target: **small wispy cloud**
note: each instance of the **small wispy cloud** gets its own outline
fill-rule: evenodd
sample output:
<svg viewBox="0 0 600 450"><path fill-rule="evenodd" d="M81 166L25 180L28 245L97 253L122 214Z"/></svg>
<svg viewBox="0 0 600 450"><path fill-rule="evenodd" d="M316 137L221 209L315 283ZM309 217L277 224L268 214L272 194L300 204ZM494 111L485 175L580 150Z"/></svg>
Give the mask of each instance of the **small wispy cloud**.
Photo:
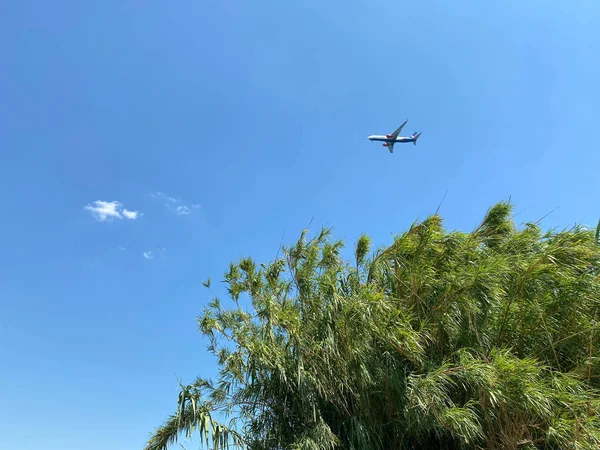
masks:
<svg viewBox="0 0 600 450"><path fill-rule="evenodd" d="M176 214L179 215L187 215L191 214L191 209L188 207L184 205L182 206L177 206L175 209Z"/></svg>
<svg viewBox="0 0 600 450"><path fill-rule="evenodd" d="M192 209L197 209L201 207L199 204L188 205L180 199L172 197L162 192L157 192L150 195L153 196L152 197L163 202L163 203L168 210L177 215L189 215L192 213Z"/></svg>
<svg viewBox="0 0 600 450"><path fill-rule="evenodd" d="M156 192L151 194L150 194L153 198L164 201L168 204L171 203L176 203L178 199L169 196L166 194L162 192Z"/></svg>
<svg viewBox="0 0 600 450"><path fill-rule="evenodd" d="M135 220L142 214L137 211L131 211L124 208L120 202L116 201L107 202L107 201L98 200L86 205L84 209L89 211L98 221L110 221L114 219L122 219Z"/></svg>
<svg viewBox="0 0 600 450"><path fill-rule="evenodd" d="M142 253L143 258L147 260L156 259L163 259L167 250L167 249L163 247L164 248L156 248L143 252Z"/></svg>
<svg viewBox="0 0 600 450"><path fill-rule="evenodd" d="M126 248L122 246L118 246L118 248L120 251L124 251L128 250Z"/></svg>

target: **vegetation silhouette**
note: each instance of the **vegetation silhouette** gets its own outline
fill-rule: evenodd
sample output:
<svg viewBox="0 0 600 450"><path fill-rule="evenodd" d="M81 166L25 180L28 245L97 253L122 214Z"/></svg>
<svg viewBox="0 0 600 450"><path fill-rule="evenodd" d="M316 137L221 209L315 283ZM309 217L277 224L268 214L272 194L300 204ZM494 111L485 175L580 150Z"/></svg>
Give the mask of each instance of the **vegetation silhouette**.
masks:
<svg viewBox="0 0 600 450"><path fill-rule="evenodd" d="M392 244L371 253L370 238L363 234L356 243L352 262L341 258L342 242L333 240L329 228L310 240L305 229L299 240L271 263L258 265L249 257L231 265L224 278L229 294L238 307L225 309L217 298L209 304L199 321L201 332L210 339L209 350L216 355L220 369L217 381L201 379L182 387L177 411L152 434L145 450L164 450L177 441L179 434L198 432L208 448L244 447L251 449L595 449L600 448L600 382L598 309L600 299L598 230L576 226L568 230L544 232L538 224L529 223L519 228L513 223L511 203L501 202L491 208L473 232L446 232L437 213L395 237ZM227 425L215 421L215 416L231 418ZM245 297L253 308L244 310Z"/></svg>

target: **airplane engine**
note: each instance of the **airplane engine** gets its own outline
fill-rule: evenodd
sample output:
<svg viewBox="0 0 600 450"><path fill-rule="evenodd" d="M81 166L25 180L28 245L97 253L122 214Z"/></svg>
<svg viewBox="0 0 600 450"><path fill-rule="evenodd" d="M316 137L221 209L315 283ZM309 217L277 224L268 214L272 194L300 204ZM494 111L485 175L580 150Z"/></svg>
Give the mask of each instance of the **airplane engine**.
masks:
<svg viewBox="0 0 600 450"><path fill-rule="evenodd" d="M388 145L388 143L383 143L382 145L385 147L389 146Z"/></svg>
<svg viewBox="0 0 600 450"><path fill-rule="evenodd" d="M392 135L391 134L387 134L386 137L388 138L392 138Z"/></svg>

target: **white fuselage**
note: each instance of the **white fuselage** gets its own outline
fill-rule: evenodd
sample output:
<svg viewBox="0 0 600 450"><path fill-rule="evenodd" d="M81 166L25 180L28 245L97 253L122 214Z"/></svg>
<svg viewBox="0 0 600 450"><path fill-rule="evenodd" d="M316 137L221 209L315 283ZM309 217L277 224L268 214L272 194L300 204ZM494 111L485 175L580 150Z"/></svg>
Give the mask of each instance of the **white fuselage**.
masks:
<svg viewBox="0 0 600 450"><path fill-rule="evenodd" d="M400 142L413 142L415 138L409 137L404 137L390 138L384 135L370 135L372 136L368 136L368 139L372 141L378 141L390 143L395 142L393 143Z"/></svg>

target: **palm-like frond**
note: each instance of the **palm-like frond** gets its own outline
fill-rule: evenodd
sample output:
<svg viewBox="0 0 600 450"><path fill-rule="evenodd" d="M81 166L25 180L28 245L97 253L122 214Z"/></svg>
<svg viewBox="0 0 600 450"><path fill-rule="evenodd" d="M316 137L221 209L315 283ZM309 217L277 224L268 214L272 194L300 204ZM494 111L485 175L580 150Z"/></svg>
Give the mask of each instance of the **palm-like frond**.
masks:
<svg viewBox="0 0 600 450"><path fill-rule="evenodd" d="M144 450L165 450L175 443L182 434L187 438L191 438L197 430L200 442L215 450L228 448L232 445L238 448L244 447L244 441L238 432L214 420L207 404L198 404L199 398L196 392L190 392L190 387L183 387L180 395L178 411L169 417L166 422L155 431L146 445Z"/></svg>

